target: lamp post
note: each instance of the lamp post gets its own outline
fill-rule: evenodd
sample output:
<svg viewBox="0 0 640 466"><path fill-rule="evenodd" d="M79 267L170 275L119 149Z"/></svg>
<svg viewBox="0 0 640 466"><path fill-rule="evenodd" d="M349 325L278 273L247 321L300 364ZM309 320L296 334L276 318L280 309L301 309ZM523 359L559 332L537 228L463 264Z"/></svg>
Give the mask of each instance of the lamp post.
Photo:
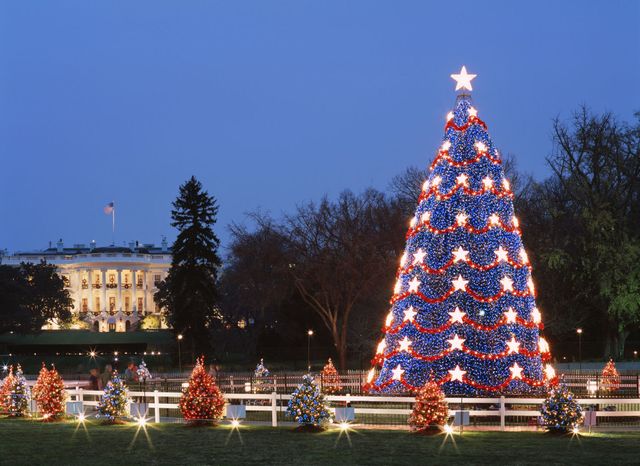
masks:
<svg viewBox="0 0 640 466"><path fill-rule="evenodd" d="M182 334L178 334L177 337L178 350L178 354L179 370L180 374L182 373L181 360L181 345L180 345L182 338L183 340L183 336Z"/></svg>
<svg viewBox="0 0 640 466"><path fill-rule="evenodd" d="M576 331L578 335L579 341L579 371L581 371L581 364L582 360L581 353L581 339L583 331L583 329L581 328L577 328Z"/></svg>
<svg viewBox="0 0 640 466"><path fill-rule="evenodd" d="M310 374L310 367L311 369L310 360L310 340L314 333L312 329L309 329L307 333L308 337L308 348L307 355L308 371Z"/></svg>

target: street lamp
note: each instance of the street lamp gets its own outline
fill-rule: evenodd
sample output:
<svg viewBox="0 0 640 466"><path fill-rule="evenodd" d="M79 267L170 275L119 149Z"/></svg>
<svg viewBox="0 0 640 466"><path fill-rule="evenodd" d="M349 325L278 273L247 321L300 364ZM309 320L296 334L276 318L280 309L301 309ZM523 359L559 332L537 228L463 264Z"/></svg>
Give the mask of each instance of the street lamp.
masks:
<svg viewBox="0 0 640 466"><path fill-rule="evenodd" d="M576 331L578 335L579 341L579 371L581 371L581 364L582 360L581 353L581 339L583 331L583 329L581 328L577 328Z"/></svg>
<svg viewBox="0 0 640 466"><path fill-rule="evenodd" d="M177 336L178 352L179 367L179 371L180 375L182 373L181 362L181 348L180 344L182 339L183 339L183 335L182 334L178 334Z"/></svg>
<svg viewBox="0 0 640 466"><path fill-rule="evenodd" d="M310 340L314 333L312 329L309 329L307 333L308 337L308 350L307 355L308 369L309 374L310 372L311 367L310 362Z"/></svg>

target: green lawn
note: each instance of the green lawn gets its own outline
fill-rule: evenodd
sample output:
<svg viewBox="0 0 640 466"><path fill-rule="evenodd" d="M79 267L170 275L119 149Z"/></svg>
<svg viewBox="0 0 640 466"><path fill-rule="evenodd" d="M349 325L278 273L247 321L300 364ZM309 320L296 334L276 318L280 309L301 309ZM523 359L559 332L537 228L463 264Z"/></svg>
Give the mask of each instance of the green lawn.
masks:
<svg viewBox="0 0 640 466"><path fill-rule="evenodd" d="M469 432L445 440L445 436L427 437L412 435L404 431L363 430L350 432L351 447L344 433L340 438L337 430L316 434L292 432L291 428L241 427L239 433L226 426L214 427L189 427L179 424L148 425L146 433L133 424L109 426L88 422L84 428L72 422L45 424L36 421L2 419L0 423L0 464L49 464L125 465L138 464L261 464L292 464L296 465L319 464L341 465L346 464L372 465L427 464L528 464L537 463L560 464L637 464L640 450L640 433L593 434L576 437L555 437L540 433Z"/></svg>

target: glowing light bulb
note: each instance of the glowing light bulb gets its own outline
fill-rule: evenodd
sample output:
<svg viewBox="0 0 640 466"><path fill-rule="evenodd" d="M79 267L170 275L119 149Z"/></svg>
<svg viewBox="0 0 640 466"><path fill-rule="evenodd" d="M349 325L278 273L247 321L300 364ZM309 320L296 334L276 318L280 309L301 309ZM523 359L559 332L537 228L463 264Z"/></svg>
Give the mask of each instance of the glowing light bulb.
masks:
<svg viewBox="0 0 640 466"><path fill-rule="evenodd" d="M427 180L423 183L423 187L422 188L425 192L429 190L430 184L429 180Z"/></svg>
<svg viewBox="0 0 640 466"><path fill-rule="evenodd" d="M412 217L410 221L410 227L412 227L412 228L416 226L417 222L417 221L416 217Z"/></svg>
<svg viewBox="0 0 640 466"><path fill-rule="evenodd" d="M441 150L443 151L447 151L449 150L451 146L451 142L448 140L445 140L441 146Z"/></svg>

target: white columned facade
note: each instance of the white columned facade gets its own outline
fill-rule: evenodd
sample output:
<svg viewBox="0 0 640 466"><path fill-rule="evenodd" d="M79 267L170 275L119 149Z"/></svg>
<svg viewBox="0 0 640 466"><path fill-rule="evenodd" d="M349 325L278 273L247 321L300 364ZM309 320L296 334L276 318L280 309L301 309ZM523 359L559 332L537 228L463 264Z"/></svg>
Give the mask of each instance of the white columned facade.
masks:
<svg viewBox="0 0 640 466"><path fill-rule="evenodd" d="M137 278L136 273L138 272L134 269L132 269L131 272L132 282L131 286L132 292L132 305L131 310L132 308L133 313L137 313L138 310L137 305Z"/></svg>
<svg viewBox="0 0 640 466"><path fill-rule="evenodd" d="M122 270L118 268L117 273L117 293L116 312L120 312L123 308L122 303Z"/></svg>
<svg viewBox="0 0 640 466"><path fill-rule="evenodd" d="M101 275L102 279L101 288L101 296L102 294L101 301L101 312L104 311L108 312L107 296L106 287L107 282L106 277L106 269L101 269Z"/></svg>
<svg viewBox="0 0 640 466"><path fill-rule="evenodd" d="M88 308L89 312L93 312L94 307L93 298L93 283L92 270L90 267L87 271L88 275L88 290L87 288L88 294Z"/></svg>

